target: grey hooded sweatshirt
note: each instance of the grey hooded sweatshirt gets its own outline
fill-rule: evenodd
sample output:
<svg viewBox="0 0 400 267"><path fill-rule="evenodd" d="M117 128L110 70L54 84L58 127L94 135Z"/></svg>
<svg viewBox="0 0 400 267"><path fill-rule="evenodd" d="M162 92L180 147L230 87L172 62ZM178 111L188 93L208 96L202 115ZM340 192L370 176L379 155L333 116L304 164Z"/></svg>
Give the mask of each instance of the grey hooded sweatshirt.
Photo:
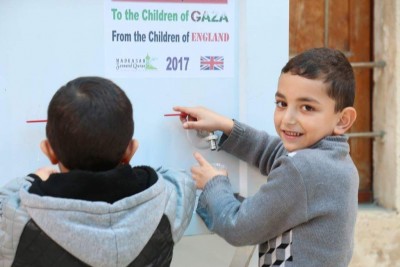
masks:
<svg viewBox="0 0 400 267"><path fill-rule="evenodd" d="M158 180L147 189L133 195L125 197L113 203L37 195L29 192L33 179L29 177L14 179L0 190L0 267L12 266L18 245L19 239L26 224L31 219L53 240L71 254L88 265L102 267L118 267L127 266L137 257L151 237L158 225L162 216L166 215L170 223L173 241L177 242L182 236L190 221L193 211L195 199L195 185L191 178L182 172L159 168L157 172Z"/></svg>

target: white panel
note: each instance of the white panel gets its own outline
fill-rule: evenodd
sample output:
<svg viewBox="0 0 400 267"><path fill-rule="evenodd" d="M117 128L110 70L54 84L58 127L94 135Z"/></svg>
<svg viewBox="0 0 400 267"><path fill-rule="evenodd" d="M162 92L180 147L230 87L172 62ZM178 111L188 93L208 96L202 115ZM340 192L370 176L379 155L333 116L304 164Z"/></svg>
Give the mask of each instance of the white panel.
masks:
<svg viewBox="0 0 400 267"><path fill-rule="evenodd" d="M13 177L25 175L50 162L42 155L39 146L40 141L45 138L45 123L27 124L27 119L46 119L47 106L55 91L68 81L79 76L105 76L104 59L105 55L104 38L104 2L96 0L24 1L2 0L0 4L0 121L1 125L0 136L2 141L0 145L0 185ZM131 163L133 165L145 164L155 167L161 165L187 170L195 163L192 154L196 149L187 140L186 133L181 127L178 118L165 118L162 114L171 112L174 105L203 105L233 118L237 118L254 126L274 133L273 120L274 95L280 70L288 57L288 1L278 0L268 1L235 1L236 24L234 49L236 61L234 77L216 78L124 78L106 77L113 80L124 89L132 101L134 107L135 127L135 137L140 141L140 148ZM227 167L235 189L239 191L239 184L247 192L247 175L259 175L237 159L223 152L212 152L208 149L200 151L212 162L223 162ZM244 180L240 182L239 173Z"/></svg>

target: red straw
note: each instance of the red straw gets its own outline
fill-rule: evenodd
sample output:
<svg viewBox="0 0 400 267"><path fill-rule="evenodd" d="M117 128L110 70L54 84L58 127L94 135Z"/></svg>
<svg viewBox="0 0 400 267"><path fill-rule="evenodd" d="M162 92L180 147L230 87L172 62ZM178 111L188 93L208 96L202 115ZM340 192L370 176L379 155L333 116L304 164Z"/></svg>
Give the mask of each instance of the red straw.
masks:
<svg viewBox="0 0 400 267"><path fill-rule="evenodd" d="M47 122L47 120L27 120L26 123L38 123Z"/></svg>
<svg viewBox="0 0 400 267"><path fill-rule="evenodd" d="M171 113L169 114L164 114L164 116L180 116L184 117L188 115L184 113Z"/></svg>

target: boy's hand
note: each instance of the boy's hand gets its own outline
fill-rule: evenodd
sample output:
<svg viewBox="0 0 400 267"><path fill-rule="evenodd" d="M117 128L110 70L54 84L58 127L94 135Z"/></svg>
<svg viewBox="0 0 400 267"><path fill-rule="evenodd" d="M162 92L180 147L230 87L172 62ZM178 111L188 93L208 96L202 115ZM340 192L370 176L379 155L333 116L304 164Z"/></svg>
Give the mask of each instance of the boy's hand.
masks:
<svg viewBox="0 0 400 267"><path fill-rule="evenodd" d="M58 171L52 167L50 166L46 167L43 167L38 169L35 173L38 177L39 176L42 181L46 181L49 177L50 175L54 173L58 173Z"/></svg>
<svg viewBox="0 0 400 267"><path fill-rule="evenodd" d="M189 116L182 116L181 119L183 126L183 128L187 129L191 129L204 130L211 132L217 130L221 130L228 136L232 130L234 123L232 119L216 113L203 107L186 107L178 106L173 108L174 110L188 115Z"/></svg>
<svg viewBox="0 0 400 267"><path fill-rule="evenodd" d="M191 169L192 176L193 180L195 180L197 188L199 189L203 189L208 181L212 179L214 177L218 175L222 175L227 176L227 171L225 170L219 170L214 168L200 153L196 152L194 154L195 159L198 161L199 165L193 166Z"/></svg>

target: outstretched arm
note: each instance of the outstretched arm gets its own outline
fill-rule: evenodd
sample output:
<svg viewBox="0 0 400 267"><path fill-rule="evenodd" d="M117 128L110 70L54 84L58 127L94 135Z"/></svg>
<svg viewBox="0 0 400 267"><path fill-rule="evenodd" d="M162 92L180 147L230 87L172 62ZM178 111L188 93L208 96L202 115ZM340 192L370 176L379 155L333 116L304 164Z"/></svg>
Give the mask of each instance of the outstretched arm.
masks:
<svg viewBox="0 0 400 267"><path fill-rule="evenodd" d="M183 128L188 129L206 130L210 132L218 130L222 131L224 134L229 135L232 130L234 124L232 119L225 116L221 115L206 108L202 107L189 107L177 106L172 109L186 115L187 116L181 116L181 120L183 125Z"/></svg>
<svg viewBox="0 0 400 267"><path fill-rule="evenodd" d="M168 196L168 201L165 209L165 213L168 217L171 225L172 236L175 243L178 242L183 235L191 220L195 204L196 192L195 185L192 179L184 172L160 167L156 170L162 176L166 183L166 188Z"/></svg>

